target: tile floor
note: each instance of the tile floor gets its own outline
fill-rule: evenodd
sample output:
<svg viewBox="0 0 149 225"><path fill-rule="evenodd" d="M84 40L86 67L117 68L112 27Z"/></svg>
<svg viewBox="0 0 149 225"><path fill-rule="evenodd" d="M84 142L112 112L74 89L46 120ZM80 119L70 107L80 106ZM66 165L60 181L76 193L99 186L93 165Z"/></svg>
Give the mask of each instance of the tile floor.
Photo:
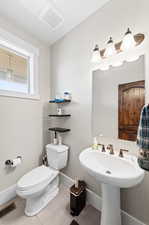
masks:
<svg viewBox="0 0 149 225"><path fill-rule="evenodd" d="M69 213L69 191L66 187L62 186L61 185L60 191L57 197L50 202L47 207L43 210L36 216L32 217L28 217L24 215L24 208L25 204L24 200L20 199L21 198L16 198L16 203L17 209L11 212L5 216L0 219L0 225L70 225L71 222L74 218L79 224L80 225L99 225L100 223L100 213L96 209L89 205L86 206L86 207L78 217L72 217Z"/></svg>

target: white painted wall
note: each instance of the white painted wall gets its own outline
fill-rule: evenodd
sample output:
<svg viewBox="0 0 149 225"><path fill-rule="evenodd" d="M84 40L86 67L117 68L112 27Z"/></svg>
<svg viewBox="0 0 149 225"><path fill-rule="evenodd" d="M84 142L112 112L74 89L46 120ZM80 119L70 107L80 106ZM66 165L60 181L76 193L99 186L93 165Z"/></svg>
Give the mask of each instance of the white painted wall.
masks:
<svg viewBox="0 0 149 225"><path fill-rule="evenodd" d="M0 27L13 34L30 43L39 49L39 65L40 87L40 100L33 100L16 98L4 97L0 96L0 181L0 191L16 183L19 178L27 172L38 165L40 156L43 150L44 145L47 141L47 133L45 125L47 124L47 115L48 101L50 93L50 57L49 48L25 32L13 25L8 21L4 21L0 19ZM4 164L5 160L14 158L18 155L21 155L23 159L23 163L15 169L9 170L6 169Z"/></svg>
<svg viewBox="0 0 149 225"><path fill-rule="evenodd" d="M149 28L148 24L149 18L149 2L145 0L140 1L138 0L127 0L123 1L117 0L112 0L99 10L62 39L52 46L52 92L53 96L57 92L62 92L66 90L72 91L73 101L66 109L72 113L72 118L65 120L64 126L71 128L71 132L65 135L65 143L71 146L68 168L63 171L69 176L73 178L77 176L80 178L85 179L89 187L90 188L100 194L100 188L96 181L84 172L80 165L78 157L83 148L87 147L92 143L91 124L92 91L92 77L90 72L91 68L90 60L91 56L91 52L95 44L98 43L102 50L104 44L111 35L116 42L121 39L128 26L136 33L141 32L149 32ZM147 172L143 183L136 187L131 189L122 191L122 208L129 213L149 225L148 207L149 209L149 176ZM136 145L130 142L123 143L123 145L131 151L135 153L137 152ZM115 148L119 147L119 141L111 139L102 141L109 143L113 143Z"/></svg>

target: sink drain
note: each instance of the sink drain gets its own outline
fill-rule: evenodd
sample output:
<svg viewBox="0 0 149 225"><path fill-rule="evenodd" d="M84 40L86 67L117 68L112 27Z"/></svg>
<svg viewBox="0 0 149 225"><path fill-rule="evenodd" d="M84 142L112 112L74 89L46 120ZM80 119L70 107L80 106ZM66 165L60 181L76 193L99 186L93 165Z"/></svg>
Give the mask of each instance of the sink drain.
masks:
<svg viewBox="0 0 149 225"><path fill-rule="evenodd" d="M106 172L107 174L111 174L111 171L107 170Z"/></svg>

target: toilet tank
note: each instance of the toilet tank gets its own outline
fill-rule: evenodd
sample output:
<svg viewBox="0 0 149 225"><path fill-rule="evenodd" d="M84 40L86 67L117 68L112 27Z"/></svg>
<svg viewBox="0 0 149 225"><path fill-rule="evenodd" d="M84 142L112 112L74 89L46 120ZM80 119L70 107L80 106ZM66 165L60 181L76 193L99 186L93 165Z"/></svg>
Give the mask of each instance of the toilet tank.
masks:
<svg viewBox="0 0 149 225"><path fill-rule="evenodd" d="M49 144L45 146L47 147L46 148L47 158L49 166L53 168L53 169L60 170L65 167L66 167L67 163L68 155L68 146L64 145L59 145Z"/></svg>

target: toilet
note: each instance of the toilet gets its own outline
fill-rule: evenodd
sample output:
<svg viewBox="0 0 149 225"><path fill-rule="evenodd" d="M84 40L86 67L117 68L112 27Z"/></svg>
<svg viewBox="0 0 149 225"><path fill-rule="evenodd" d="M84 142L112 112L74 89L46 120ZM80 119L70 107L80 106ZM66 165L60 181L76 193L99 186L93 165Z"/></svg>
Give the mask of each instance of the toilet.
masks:
<svg viewBox="0 0 149 225"><path fill-rule="evenodd" d="M43 165L36 168L35 168L28 173L21 177L17 183L16 194L22 198L26 199L25 215L29 216L33 216L39 213L59 192L59 171L67 165L68 153L68 146L63 145L59 145L49 144L47 146L46 144L46 149L48 164L49 166L47 167Z"/></svg>

